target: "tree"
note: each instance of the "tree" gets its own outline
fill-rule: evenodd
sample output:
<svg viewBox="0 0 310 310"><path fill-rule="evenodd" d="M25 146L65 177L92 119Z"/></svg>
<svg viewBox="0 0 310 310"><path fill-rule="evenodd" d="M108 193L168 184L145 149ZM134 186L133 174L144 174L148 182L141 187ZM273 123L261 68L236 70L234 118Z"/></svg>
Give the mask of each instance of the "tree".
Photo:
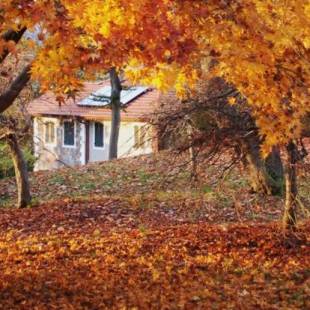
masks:
<svg viewBox="0 0 310 310"><path fill-rule="evenodd" d="M17 208L24 208L28 206L31 202L30 186L29 182L27 164L25 160L19 144L18 140L23 131L27 131L27 129L21 130L17 134L18 130L17 121L13 119L4 116L0 116L1 131L0 132L0 141L3 140L8 144L14 166L17 188Z"/></svg>
<svg viewBox="0 0 310 310"><path fill-rule="evenodd" d="M0 94L0 113L2 113L10 107L23 89L27 84L30 79L30 65L26 65L24 69L17 76L4 92ZM10 29L5 32L1 37L3 46L1 46L1 39L0 42L0 64L2 64L7 57L12 49L12 42L17 43L19 42L25 32L26 28L24 26L19 30L15 31Z"/></svg>
<svg viewBox="0 0 310 310"><path fill-rule="evenodd" d="M110 96L104 95L95 96L97 100L102 101L100 100L109 101L109 106L111 109L111 128L109 148L109 160L114 159L118 157L118 145L119 133L121 118L121 95L122 87L120 79L118 74L115 68L111 68L109 71L109 76L110 80L111 90Z"/></svg>
<svg viewBox="0 0 310 310"><path fill-rule="evenodd" d="M281 195L283 192L283 169L279 151L275 149L270 153L266 159L262 158L260 151L260 147L262 142L258 134L258 130L245 99L237 92L235 88L228 84L220 78L215 78L207 82L201 82L195 95L181 101L174 95L164 96L158 109L153 118L153 123L158 127L158 131L163 139L169 139L168 145L181 152L190 150L191 154L196 153L196 157L201 151L204 163L212 160L220 154L233 154L232 163L228 163L229 167L238 162L242 161L249 177L249 180L253 191L271 195ZM185 123L190 123L192 129L189 140L186 136L187 127ZM236 98L237 103L233 105L229 105L228 100L232 95ZM227 156L227 159L232 156ZM223 167L225 171L225 164Z"/></svg>
<svg viewBox="0 0 310 310"><path fill-rule="evenodd" d="M77 0L48 1L38 0L5 0L0 3L0 12L3 22L0 27L1 33L10 29L33 28L38 22L48 34L43 46L38 50L36 58L31 70L33 77L40 80L43 90L52 89L63 100L61 95L66 94L72 96L83 86L80 79L82 70L85 78L91 78L99 71L107 72L112 66L118 69L126 67L127 76L134 81L140 80L164 89L174 86L180 94L184 95L188 87L192 87L198 79L206 76L221 76L228 82L234 85L247 100L263 141L262 150L263 155L268 156L274 146L283 146L290 153L287 147L293 144L301 136L302 120L310 110L308 101L309 87L310 8L308 3L303 0L274 1L270 0L212 0L208 1L202 0L135 0L131 1L119 0ZM296 192L292 190L286 196L292 198L286 202L295 210ZM285 221L285 228L293 227L292 222ZM290 169L295 169L295 164L293 160L290 164ZM287 191L292 187L286 185ZM18 20L20 28L15 24Z"/></svg>
<svg viewBox="0 0 310 310"><path fill-rule="evenodd" d="M29 182L27 165L18 141L20 135L25 129L21 131L18 128L17 120L4 115L0 115L1 132L0 139L4 141L8 144L12 159L16 178L17 190L18 195L17 204L17 208L23 208L29 205L31 201L30 187ZM8 85L0 94L0 114L4 112L13 104L27 84L30 79L30 65L26 65L16 77L12 77L12 81ZM0 65L3 64L7 57L14 50L12 43L18 44L26 30L25 26L20 28L16 31L9 29L1 35L2 42L7 43L0 50ZM7 75L5 66L2 66L2 74L6 76Z"/></svg>
<svg viewBox="0 0 310 310"><path fill-rule="evenodd" d="M120 80L115 68L112 68L109 73L110 74L111 88L111 108L112 110L111 125L110 143L109 148L109 159L112 159L117 158L119 132L121 117L121 94L122 88Z"/></svg>
<svg viewBox="0 0 310 310"><path fill-rule="evenodd" d="M219 75L232 84L245 96L255 118L263 144L261 150L265 158L274 148L283 146L287 153L288 161L286 171L291 177L286 177L286 206L283 224L285 229L294 228L296 221L288 218L296 218L297 191L289 180L296 179L296 161L291 153L292 147L302 135L302 121L309 111L310 107L308 102L309 94L309 43L310 27L309 22L310 12L309 5L302 1L288 1L284 2L266 1L196 1L191 9L189 2L185 1L180 4L181 16L184 10L198 26L191 24L193 37L202 38L197 40L198 51L191 51L195 54L190 60L192 66L203 77L206 59L209 64L208 76ZM155 69L149 69L150 79Z"/></svg>

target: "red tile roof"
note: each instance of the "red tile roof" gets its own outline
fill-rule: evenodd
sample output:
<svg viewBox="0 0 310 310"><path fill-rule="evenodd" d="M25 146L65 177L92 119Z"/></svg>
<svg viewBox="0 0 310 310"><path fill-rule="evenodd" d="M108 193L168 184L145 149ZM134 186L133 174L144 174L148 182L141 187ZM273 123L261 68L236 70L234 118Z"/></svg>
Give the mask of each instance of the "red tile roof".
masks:
<svg viewBox="0 0 310 310"><path fill-rule="evenodd" d="M85 83L84 88L79 94L75 101L70 99L60 106L59 105L54 94L49 92L34 100L26 107L31 116L72 116L81 117L86 119L107 120L111 120L111 111L109 108L80 106L77 103L99 89L109 84L108 80L103 82ZM147 121L151 115L160 97L160 92L150 88L149 90L132 101L131 101L121 113L121 117L122 121Z"/></svg>

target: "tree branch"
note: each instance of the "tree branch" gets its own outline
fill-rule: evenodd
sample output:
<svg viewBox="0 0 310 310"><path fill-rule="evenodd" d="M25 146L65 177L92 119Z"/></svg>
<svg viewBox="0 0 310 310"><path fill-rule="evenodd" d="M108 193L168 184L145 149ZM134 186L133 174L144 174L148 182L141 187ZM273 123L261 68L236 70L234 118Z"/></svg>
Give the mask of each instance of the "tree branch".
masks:
<svg viewBox="0 0 310 310"><path fill-rule="evenodd" d="M0 141L3 140L5 140L9 138L13 135L14 135L14 132L10 130L9 130L5 133L0 135Z"/></svg>
<svg viewBox="0 0 310 310"><path fill-rule="evenodd" d="M2 39L5 41L13 41L16 43L18 43L22 37L26 30L26 27L23 27L20 31L9 30L2 35ZM0 63L2 63L8 55L9 54L9 50L8 49L4 49L3 53L0 56Z"/></svg>
<svg viewBox="0 0 310 310"><path fill-rule="evenodd" d="M4 112L4 111L10 107L23 89L26 85L30 79L30 70L31 66L29 63L22 71L12 83L8 89L2 94L0 96L0 113Z"/></svg>

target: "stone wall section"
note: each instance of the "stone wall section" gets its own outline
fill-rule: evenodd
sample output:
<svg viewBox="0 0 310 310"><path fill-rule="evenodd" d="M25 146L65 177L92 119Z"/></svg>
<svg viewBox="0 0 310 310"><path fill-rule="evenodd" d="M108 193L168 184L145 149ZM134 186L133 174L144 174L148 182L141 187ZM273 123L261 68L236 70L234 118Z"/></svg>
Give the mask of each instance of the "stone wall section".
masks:
<svg viewBox="0 0 310 310"><path fill-rule="evenodd" d="M35 165L35 170L48 170L57 169L66 166L74 166L84 164L83 159L83 147L82 142L83 124L75 120L75 145L71 147L65 146L63 143L63 121L66 119L47 117L35 117L33 121L34 123L34 152L37 159ZM55 143L47 144L45 140L45 127L47 122L53 122L55 127Z"/></svg>

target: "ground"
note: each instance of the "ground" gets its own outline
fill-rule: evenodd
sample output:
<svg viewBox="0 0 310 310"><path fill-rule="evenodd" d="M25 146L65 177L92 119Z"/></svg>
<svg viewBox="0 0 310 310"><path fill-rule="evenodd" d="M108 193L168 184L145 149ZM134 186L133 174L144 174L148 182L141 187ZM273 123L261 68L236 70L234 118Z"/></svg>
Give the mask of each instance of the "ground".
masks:
<svg viewBox="0 0 310 310"><path fill-rule="evenodd" d="M13 210L14 188L14 179L5 179L0 182L1 204L7 208L0 209L0 309L305 309L309 308L310 276L309 174L307 165L301 167L300 225L295 235L284 236L277 221L281 215L282 198L266 198L250 192L246 180L239 169L235 169L216 185L217 167L207 168L199 183L190 181L190 173L173 157L165 153L156 155L89 165L78 169L67 168L56 172L39 172L31 175L34 193L34 203L31 209Z"/></svg>

